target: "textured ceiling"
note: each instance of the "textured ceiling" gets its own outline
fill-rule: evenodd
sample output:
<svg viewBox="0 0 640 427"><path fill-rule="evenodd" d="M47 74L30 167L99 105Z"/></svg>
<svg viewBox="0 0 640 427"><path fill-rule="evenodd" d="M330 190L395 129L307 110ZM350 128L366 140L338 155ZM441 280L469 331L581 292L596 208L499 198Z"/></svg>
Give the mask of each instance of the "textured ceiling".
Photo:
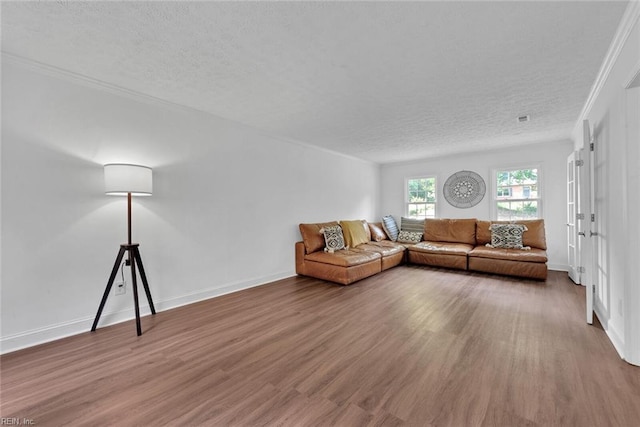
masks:
<svg viewBox="0 0 640 427"><path fill-rule="evenodd" d="M120 2L2 2L2 51L253 126L269 133L379 163L386 163L569 138L626 6L624 2ZM517 116L529 114L532 121L518 124Z"/></svg>

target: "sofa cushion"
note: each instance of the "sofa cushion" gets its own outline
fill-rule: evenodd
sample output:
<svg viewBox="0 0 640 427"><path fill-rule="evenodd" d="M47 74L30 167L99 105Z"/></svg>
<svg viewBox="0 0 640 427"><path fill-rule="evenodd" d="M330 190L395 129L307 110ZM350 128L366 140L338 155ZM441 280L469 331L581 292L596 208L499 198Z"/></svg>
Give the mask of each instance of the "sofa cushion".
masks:
<svg viewBox="0 0 640 427"><path fill-rule="evenodd" d="M489 228L493 223L498 224L502 224L513 223L525 225L528 230L523 233L523 245L546 250L547 248L546 242L544 220L542 219L537 219L533 220L501 221L490 221L478 220L476 227L476 237L478 245L484 245L491 242L491 232Z"/></svg>
<svg viewBox="0 0 640 427"><path fill-rule="evenodd" d="M408 248L408 250L418 252L437 254L466 255L473 249L473 246L468 244L462 243L434 242L423 241Z"/></svg>
<svg viewBox="0 0 640 427"><path fill-rule="evenodd" d="M345 249L345 243L341 226L336 224L335 226L331 226L325 227L320 230L323 233L325 241L325 246L324 250L327 252L333 252L337 250Z"/></svg>
<svg viewBox="0 0 640 427"><path fill-rule="evenodd" d="M423 235L424 231L424 227L425 219L417 219L411 218L401 217L400 231L417 232Z"/></svg>
<svg viewBox="0 0 640 427"><path fill-rule="evenodd" d="M344 220L346 221L339 221L342 228L346 246L350 248L354 248L361 244L369 242L371 239L369 228L365 220Z"/></svg>
<svg viewBox="0 0 640 427"><path fill-rule="evenodd" d="M321 228L338 225L338 221L331 221L333 222L319 223L299 224L299 228L307 254L322 250L325 246L324 234L320 233Z"/></svg>
<svg viewBox="0 0 640 427"><path fill-rule="evenodd" d="M469 252L469 257L473 257L508 260L513 261L547 263L547 256L546 251L538 248L531 248L531 250L524 251L519 249L495 248L491 248L484 246L478 246Z"/></svg>
<svg viewBox="0 0 640 427"><path fill-rule="evenodd" d="M465 244L476 245L476 219L434 219L426 218L425 223L424 234L423 238L425 241L436 242L467 243Z"/></svg>
<svg viewBox="0 0 640 427"><path fill-rule="evenodd" d="M359 251L369 251L376 252L380 254L385 257L398 253L402 252L405 250L404 246L395 243L388 240L381 242L371 242L364 244L360 245L354 250Z"/></svg>
<svg viewBox="0 0 640 427"><path fill-rule="evenodd" d="M398 236L399 230L396 222L393 216L387 215L382 218L382 225L385 232L391 241L396 241Z"/></svg>
<svg viewBox="0 0 640 427"><path fill-rule="evenodd" d="M398 235L398 237L397 242L402 243L417 243L421 241L422 239L423 233L421 232L415 232L411 231L401 230Z"/></svg>
<svg viewBox="0 0 640 427"><path fill-rule="evenodd" d="M375 261L381 259L381 254L373 251L353 250L347 249L330 253L322 251L318 251L305 255L305 260L343 267L349 267Z"/></svg>
<svg viewBox="0 0 640 427"><path fill-rule="evenodd" d="M368 226L370 230L371 234L371 240L378 242L385 240L389 239L388 238L383 229L381 223L368 223Z"/></svg>
<svg viewBox="0 0 640 427"><path fill-rule="evenodd" d="M491 236L491 243L486 244L486 246L496 248L530 249L530 246L523 246L522 235L527 229L527 227L521 224L493 224L490 226Z"/></svg>
<svg viewBox="0 0 640 427"><path fill-rule="evenodd" d="M370 245L373 245L381 247L398 248L403 251L406 246L398 242L393 242L387 239L387 240L382 241L378 242L369 242Z"/></svg>

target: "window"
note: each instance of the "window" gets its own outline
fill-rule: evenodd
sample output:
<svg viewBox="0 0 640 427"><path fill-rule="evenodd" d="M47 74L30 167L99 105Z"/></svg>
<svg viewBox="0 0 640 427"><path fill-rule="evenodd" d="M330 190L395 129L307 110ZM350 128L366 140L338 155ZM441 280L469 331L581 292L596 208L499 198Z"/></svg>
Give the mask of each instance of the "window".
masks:
<svg viewBox="0 0 640 427"><path fill-rule="evenodd" d="M495 192L494 200L496 213L494 216L499 220L506 220L529 219L541 218L541 201L539 187L539 180L540 182L539 169L536 167L518 169L498 170L495 171Z"/></svg>
<svg viewBox="0 0 640 427"><path fill-rule="evenodd" d="M420 178L411 178L407 180L406 206L405 213L408 217L417 218L434 218L436 205L436 177L422 177Z"/></svg>

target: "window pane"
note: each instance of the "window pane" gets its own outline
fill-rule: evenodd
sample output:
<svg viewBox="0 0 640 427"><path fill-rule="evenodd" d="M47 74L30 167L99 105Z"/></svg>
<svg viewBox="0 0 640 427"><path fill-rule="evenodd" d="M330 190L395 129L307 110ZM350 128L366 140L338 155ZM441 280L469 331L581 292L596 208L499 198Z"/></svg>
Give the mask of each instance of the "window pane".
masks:
<svg viewBox="0 0 640 427"><path fill-rule="evenodd" d="M497 192L497 197L504 198L510 197L511 195L511 188L509 187L498 187Z"/></svg>
<svg viewBox="0 0 640 427"><path fill-rule="evenodd" d="M510 185L520 185L529 183L533 183L537 182L537 169L524 169L520 170L509 171L510 177Z"/></svg>
<svg viewBox="0 0 640 427"><path fill-rule="evenodd" d="M498 202L497 204L498 212L497 219L500 220L506 220L510 219L510 202Z"/></svg>
<svg viewBox="0 0 640 427"><path fill-rule="evenodd" d="M426 209L425 216L431 218L435 218L435 204L428 204L427 206L426 204Z"/></svg>
<svg viewBox="0 0 640 427"><path fill-rule="evenodd" d="M498 220L532 219L538 218L538 201L517 201L511 202L507 201L497 202L498 212Z"/></svg>
<svg viewBox="0 0 640 427"><path fill-rule="evenodd" d="M430 178L425 180L425 190L426 200L431 202L435 202L435 178Z"/></svg>
<svg viewBox="0 0 640 427"><path fill-rule="evenodd" d="M523 208L522 217L519 219L530 219L537 218L538 216L538 202L536 201L530 201L528 202L524 202L523 204Z"/></svg>
<svg viewBox="0 0 640 427"><path fill-rule="evenodd" d="M508 185L510 184L509 179L509 173L507 172L498 172L497 175L497 180L498 186L503 186Z"/></svg>
<svg viewBox="0 0 640 427"><path fill-rule="evenodd" d="M410 191L409 196L409 201L412 202L422 202L426 201L426 196L425 192L421 191Z"/></svg>
<svg viewBox="0 0 640 427"><path fill-rule="evenodd" d="M519 217L522 215L523 209L523 203L522 201L519 201L515 202L511 202L510 210L511 210L512 217Z"/></svg>

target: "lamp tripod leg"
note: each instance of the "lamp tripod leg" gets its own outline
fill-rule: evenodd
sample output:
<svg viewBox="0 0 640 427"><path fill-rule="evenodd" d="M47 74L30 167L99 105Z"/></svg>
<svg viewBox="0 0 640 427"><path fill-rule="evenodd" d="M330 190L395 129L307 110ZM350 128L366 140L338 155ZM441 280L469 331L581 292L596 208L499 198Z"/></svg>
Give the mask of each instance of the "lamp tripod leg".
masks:
<svg viewBox="0 0 640 427"><path fill-rule="evenodd" d="M109 295L111 289L115 279L117 273L121 263L126 249L121 246L117 256L110 276L97 313L92 326L91 331L95 331L101 315Z"/></svg>
<svg viewBox="0 0 640 427"><path fill-rule="evenodd" d="M135 247L128 247L128 253L130 264L132 281L132 285L134 300L135 309L136 323L137 334L139 337L142 333L140 319L139 300L138 296L136 272L134 255L136 250Z"/></svg>
<svg viewBox="0 0 640 427"><path fill-rule="evenodd" d="M150 308L151 313L155 315L156 313L147 279L145 271L143 265L138 247L133 247L135 260L138 266L143 285Z"/></svg>

